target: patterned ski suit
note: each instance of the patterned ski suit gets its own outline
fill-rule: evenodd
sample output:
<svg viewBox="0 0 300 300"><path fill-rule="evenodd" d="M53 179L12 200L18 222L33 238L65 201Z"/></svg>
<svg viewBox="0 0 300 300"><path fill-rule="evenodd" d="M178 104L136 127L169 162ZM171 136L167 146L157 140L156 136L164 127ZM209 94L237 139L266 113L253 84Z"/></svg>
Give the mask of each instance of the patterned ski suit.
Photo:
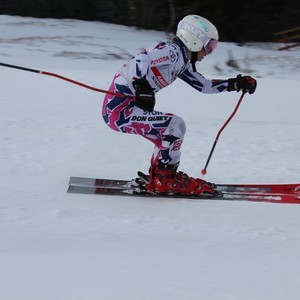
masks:
<svg viewBox="0 0 300 300"><path fill-rule="evenodd" d="M128 61L115 76L109 90L111 92L134 96L136 92L131 82L136 78L141 78L145 76L155 93L172 83L178 78L181 79L202 93L216 93L227 91L228 80L211 80L207 79L200 74L192 71L192 66L187 57L186 49L180 41L169 42L161 42L152 49L143 51ZM122 97L106 94L104 99L102 112L104 120L109 127L120 132L140 135L154 143L154 150L150 165L155 166L160 159L163 163L174 164L179 164L181 154L180 150L184 137L186 129L184 120L175 114L156 111L148 112L136 106L132 97Z"/></svg>

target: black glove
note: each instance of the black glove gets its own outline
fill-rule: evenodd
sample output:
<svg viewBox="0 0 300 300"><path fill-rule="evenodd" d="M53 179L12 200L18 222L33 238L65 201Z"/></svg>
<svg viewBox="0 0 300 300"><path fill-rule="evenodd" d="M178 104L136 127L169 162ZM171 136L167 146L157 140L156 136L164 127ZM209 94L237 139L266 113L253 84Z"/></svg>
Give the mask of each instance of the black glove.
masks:
<svg viewBox="0 0 300 300"><path fill-rule="evenodd" d="M250 76L242 76L240 73L236 78L232 78L228 79L228 85L227 90L230 91L235 91L239 92L241 90L245 93L253 94L255 92L257 84L256 80Z"/></svg>
<svg viewBox="0 0 300 300"><path fill-rule="evenodd" d="M155 103L155 97L154 90L150 85L145 76L143 78L139 78L135 79L132 83L135 90L136 100L135 102L138 107L144 110L151 112L153 111Z"/></svg>

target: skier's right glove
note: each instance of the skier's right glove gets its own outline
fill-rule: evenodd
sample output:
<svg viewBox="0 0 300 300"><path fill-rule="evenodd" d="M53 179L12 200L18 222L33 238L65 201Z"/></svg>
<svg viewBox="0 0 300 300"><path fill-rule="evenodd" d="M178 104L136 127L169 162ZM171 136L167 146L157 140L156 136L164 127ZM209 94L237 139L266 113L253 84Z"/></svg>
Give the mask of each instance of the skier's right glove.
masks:
<svg viewBox="0 0 300 300"><path fill-rule="evenodd" d="M132 84L136 92L135 91L136 99L135 104L140 108L149 112L152 112L154 108L155 102L155 97L154 90L150 85L145 76L142 78L138 78L133 80Z"/></svg>
<svg viewBox="0 0 300 300"><path fill-rule="evenodd" d="M241 90L245 93L253 94L255 92L257 84L256 80L250 76L242 76L240 73L236 78L232 78L228 79L228 85L227 90L230 91L235 91L239 92Z"/></svg>

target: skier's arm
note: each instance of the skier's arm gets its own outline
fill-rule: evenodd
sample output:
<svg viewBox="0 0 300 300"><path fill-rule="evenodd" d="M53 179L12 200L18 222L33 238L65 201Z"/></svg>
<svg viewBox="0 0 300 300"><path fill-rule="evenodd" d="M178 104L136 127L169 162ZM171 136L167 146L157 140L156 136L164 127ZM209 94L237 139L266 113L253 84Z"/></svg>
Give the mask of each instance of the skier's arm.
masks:
<svg viewBox="0 0 300 300"><path fill-rule="evenodd" d="M179 77L193 87L199 91L203 93L217 93L227 91L235 91L239 92L241 90L244 92L249 92L247 93L252 94L255 92L257 84L256 80L250 76L243 76L239 74L236 78L229 78L228 80L210 79L205 78L204 76L197 72L193 72L191 66L188 67Z"/></svg>
<svg viewBox="0 0 300 300"><path fill-rule="evenodd" d="M199 91L203 93L205 93L209 94L222 92L227 91L228 84L228 80L210 79L205 78L204 76L197 72L193 72L193 71L190 65L179 77L181 79Z"/></svg>
<svg viewBox="0 0 300 300"><path fill-rule="evenodd" d="M150 64L150 58L147 52L145 51L144 51L135 56L132 60L133 60L134 71L133 78L131 79L135 80L137 78L144 78L148 80L148 76Z"/></svg>

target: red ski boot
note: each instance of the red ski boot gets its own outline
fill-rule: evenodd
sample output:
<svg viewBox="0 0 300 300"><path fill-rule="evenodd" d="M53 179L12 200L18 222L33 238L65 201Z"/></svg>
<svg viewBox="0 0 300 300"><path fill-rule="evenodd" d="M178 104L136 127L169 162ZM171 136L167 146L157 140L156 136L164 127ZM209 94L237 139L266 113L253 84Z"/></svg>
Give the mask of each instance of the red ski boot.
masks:
<svg viewBox="0 0 300 300"><path fill-rule="evenodd" d="M177 165L170 165L161 163L153 169L150 175L152 179L150 183L146 185L146 189L159 193L167 193L182 194L187 195L189 194L194 195L209 194L213 195L215 191L214 190L213 186L209 184L205 181L200 179L195 179L182 172L177 172Z"/></svg>

